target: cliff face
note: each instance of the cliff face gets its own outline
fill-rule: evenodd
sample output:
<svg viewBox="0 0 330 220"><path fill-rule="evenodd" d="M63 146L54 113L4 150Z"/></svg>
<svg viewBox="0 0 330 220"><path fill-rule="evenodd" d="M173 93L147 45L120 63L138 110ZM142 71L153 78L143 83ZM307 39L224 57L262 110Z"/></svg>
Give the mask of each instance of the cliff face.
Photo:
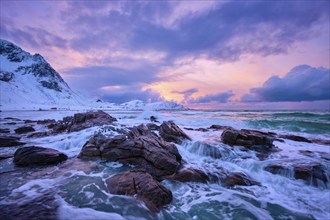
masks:
<svg viewBox="0 0 330 220"><path fill-rule="evenodd" d="M75 105L84 105L85 100L77 94L73 92L64 80L40 54L32 55L14 44L5 40L0 40L0 87L1 94L0 98L1 109L18 109L22 108L31 109L46 106L52 106L63 107Z"/></svg>

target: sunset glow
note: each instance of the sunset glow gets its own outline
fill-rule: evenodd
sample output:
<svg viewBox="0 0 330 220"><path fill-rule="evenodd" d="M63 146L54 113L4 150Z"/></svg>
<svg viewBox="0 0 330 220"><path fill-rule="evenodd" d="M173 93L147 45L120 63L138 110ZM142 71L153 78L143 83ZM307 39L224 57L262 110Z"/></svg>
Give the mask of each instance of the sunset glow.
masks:
<svg viewBox="0 0 330 220"><path fill-rule="evenodd" d="M328 108L330 98L316 97L306 100L298 98L288 104L286 100L271 101L259 98L258 103L244 102L242 97L254 88L262 87L267 80L276 75L282 78L295 67L305 65L315 68L324 67L329 73L329 1L280 2L272 1L239 2L229 1L185 1L177 2L169 1L153 2L99 1L95 2L89 1L1 1L1 37L18 44L31 53L41 53L63 77L73 89L85 92L111 102L119 103L135 99L135 95L145 101L173 100L189 106L201 108L232 106L246 108L261 105L288 108L301 106L301 101L310 102L310 108Z"/></svg>

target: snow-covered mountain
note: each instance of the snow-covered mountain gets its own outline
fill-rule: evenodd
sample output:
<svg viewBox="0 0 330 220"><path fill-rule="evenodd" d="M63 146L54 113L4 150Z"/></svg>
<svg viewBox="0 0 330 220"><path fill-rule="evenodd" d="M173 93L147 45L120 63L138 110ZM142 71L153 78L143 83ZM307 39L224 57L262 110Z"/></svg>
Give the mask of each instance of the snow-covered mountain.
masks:
<svg viewBox="0 0 330 220"><path fill-rule="evenodd" d="M152 103L146 103L140 100L134 100L121 104L110 103L97 99L93 100L82 96L72 90L63 79L40 54L32 55L10 42L0 39L0 110L20 110L24 109L29 110L57 108L60 109L98 109L121 110L151 111L164 110L185 110L184 106L178 104L174 102L167 101Z"/></svg>
<svg viewBox="0 0 330 220"><path fill-rule="evenodd" d="M0 99L1 109L29 109L57 107L83 106L87 103L86 99L73 92L62 78L40 54L32 55L10 42L0 39Z"/></svg>
<svg viewBox="0 0 330 220"><path fill-rule="evenodd" d="M176 103L172 101L165 101L150 103L146 103L140 100L133 100L119 105L118 107L121 109L126 110L138 110L136 111L145 110L151 111L170 110L185 110L186 108L182 105Z"/></svg>

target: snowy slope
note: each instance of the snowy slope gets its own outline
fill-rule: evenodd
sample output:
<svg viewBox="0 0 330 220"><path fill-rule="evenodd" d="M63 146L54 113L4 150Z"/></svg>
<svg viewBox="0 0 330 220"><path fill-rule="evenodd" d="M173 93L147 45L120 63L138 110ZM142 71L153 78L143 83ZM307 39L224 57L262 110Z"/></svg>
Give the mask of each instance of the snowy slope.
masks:
<svg viewBox="0 0 330 220"><path fill-rule="evenodd" d="M178 104L174 102L167 101L152 103L146 103L140 100L134 100L121 104L110 103L99 100L83 97L71 90L70 88L58 73L46 61L42 56L38 54L32 55L10 42L0 39L0 110L29 110L57 108L58 109L97 109L120 110L148 111L167 110L185 110L184 106Z"/></svg>
<svg viewBox="0 0 330 220"><path fill-rule="evenodd" d="M57 107L58 108L68 108L74 106L82 106L86 105L87 101L86 99L73 92L62 78L45 60L42 56L38 54L32 55L13 44L4 40L0 40L0 99L1 109L7 110L10 109L32 109Z"/></svg>
<svg viewBox="0 0 330 220"><path fill-rule="evenodd" d="M117 106L123 110L146 110L150 111L169 110L184 110L187 109L183 106L174 102L170 101L165 101L150 103L144 103L143 101L139 100L134 100L127 102Z"/></svg>

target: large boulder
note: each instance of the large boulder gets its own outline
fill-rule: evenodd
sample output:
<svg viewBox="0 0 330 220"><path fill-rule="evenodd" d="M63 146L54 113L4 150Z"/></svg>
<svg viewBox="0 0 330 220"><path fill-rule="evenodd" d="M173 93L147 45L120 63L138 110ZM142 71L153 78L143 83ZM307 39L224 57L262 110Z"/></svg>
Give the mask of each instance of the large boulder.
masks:
<svg viewBox="0 0 330 220"><path fill-rule="evenodd" d="M175 173L171 175L164 177L164 179L180 181L178 182L198 182L205 183L210 181L210 179L207 173L203 170L199 168L193 167L186 164L185 164Z"/></svg>
<svg viewBox="0 0 330 220"><path fill-rule="evenodd" d="M168 122L164 122L160 125L159 132L160 135L165 141L172 142L179 144L181 144L183 140L191 140L191 138L180 129L175 123L171 121L166 121Z"/></svg>
<svg viewBox="0 0 330 220"><path fill-rule="evenodd" d="M223 132L221 136L222 141L227 144L232 145L239 145L247 147L252 147L250 146L258 145L269 146L269 147L273 146L273 142L274 138L270 135L266 134L268 133L252 130L242 129L241 131L232 128L228 128L223 131Z"/></svg>
<svg viewBox="0 0 330 220"><path fill-rule="evenodd" d="M65 161L68 157L64 154L56 150L48 148L33 146L29 147L25 147L17 149L14 155L14 163L19 166L41 165L56 164L60 162Z"/></svg>
<svg viewBox="0 0 330 220"><path fill-rule="evenodd" d="M247 175L245 173L239 172L233 172L228 174L227 174L223 180L222 181L224 185L228 187L232 187L238 185L245 186L260 185L260 183L252 179Z"/></svg>
<svg viewBox="0 0 330 220"><path fill-rule="evenodd" d="M268 157L270 153L278 151L278 150L273 144L273 142L275 138L274 135L276 134L269 132L264 132L253 130L241 129L243 130L238 130L231 128L225 128L221 136L223 143L230 145L234 145L243 146L251 150L253 150L257 152L257 157L258 155L259 159L264 159Z"/></svg>
<svg viewBox="0 0 330 220"><path fill-rule="evenodd" d="M14 130L15 132L15 133L19 134L30 133L28 132L33 132L36 130L31 126L23 126L21 127L20 127Z"/></svg>
<svg viewBox="0 0 330 220"><path fill-rule="evenodd" d="M172 194L170 190L169 190L152 177L150 174L144 171L135 170L131 170L114 176L106 180L107 185L109 190L111 194L127 195L131 195L131 196L135 195L144 202L149 209L153 211L158 211L164 206L168 204L172 201Z"/></svg>
<svg viewBox="0 0 330 220"><path fill-rule="evenodd" d="M95 112L77 113L72 116L64 117L63 120L52 123L48 125L48 128L52 129L54 133L69 132L79 131L87 128L95 126L99 126L111 124L115 121L117 121L117 119L104 112L99 110L99 111Z"/></svg>
<svg viewBox="0 0 330 220"><path fill-rule="evenodd" d="M156 134L152 132L144 125L131 128L131 131L126 135L119 135L114 137L108 138L101 134L97 134L90 138L90 140L85 143L78 157L84 159L102 159L112 161L116 161L124 163L136 165L145 170L155 177L159 178L163 176L172 174L178 170L181 164L181 157L175 145L161 140Z"/></svg>
<svg viewBox="0 0 330 220"><path fill-rule="evenodd" d="M297 162L289 163L291 162L284 163L279 162L277 163L269 164L264 168L265 170L274 174L278 174L284 176L290 177L294 177L296 179L301 179L307 184L315 186L319 186L329 188L330 186L330 182L329 178L330 174L328 170L321 164L316 162Z"/></svg>
<svg viewBox="0 0 330 220"><path fill-rule="evenodd" d="M24 145L25 143L19 141L20 139L20 137L16 136L0 136L0 147L8 147Z"/></svg>

